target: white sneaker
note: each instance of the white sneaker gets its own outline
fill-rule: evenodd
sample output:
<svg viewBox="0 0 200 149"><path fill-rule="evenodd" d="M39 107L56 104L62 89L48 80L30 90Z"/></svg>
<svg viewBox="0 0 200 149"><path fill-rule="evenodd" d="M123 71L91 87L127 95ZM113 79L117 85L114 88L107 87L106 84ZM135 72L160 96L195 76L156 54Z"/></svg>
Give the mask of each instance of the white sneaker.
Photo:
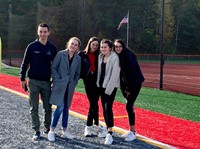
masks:
<svg viewBox="0 0 200 149"><path fill-rule="evenodd" d="M62 135L64 138L73 139L75 138L70 132L66 130L67 131L62 131Z"/></svg>
<svg viewBox="0 0 200 149"><path fill-rule="evenodd" d="M132 132L130 131L125 134L121 136L125 138L125 141L132 141L136 139L136 135L135 132Z"/></svg>
<svg viewBox="0 0 200 149"><path fill-rule="evenodd" d="M49 131L48 134L48 140L52 142L55 141L55 133L53 131Z"/></svg>
<svg viewBox="0 0 200 149"><path fill-rule="evenodd" d="M107 129L105 127L101 126L99 126L98 131L98 137L104 138L104 136L105 138L108 133Z"/></svg>
<svg viewBox="0 0 200 149"><path fill-rule="evenodd" d="M120 136L123 138L126 138L130 132L129 130L128 132L127 132Z"/></svg>
<svg viewBox="0 0 200 149"><path fill-rule="evenodd" d="M84 136L89 137L91 136L91 130L90 126L86 126L84 130Z"/></svg>
<svg viewBox="0 0 200 149"><path fill-rule="evenodd" d="M106 136L104 144L109 145L111 145L113 141L113 139L112 135L108 133Z"/></svg>

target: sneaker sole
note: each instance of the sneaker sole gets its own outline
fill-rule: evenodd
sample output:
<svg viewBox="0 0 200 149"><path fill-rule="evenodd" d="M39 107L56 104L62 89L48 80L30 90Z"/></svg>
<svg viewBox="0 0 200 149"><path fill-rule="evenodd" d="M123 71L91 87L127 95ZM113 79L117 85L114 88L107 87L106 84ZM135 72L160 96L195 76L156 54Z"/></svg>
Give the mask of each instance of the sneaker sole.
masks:
<svg viewBox="0 0 200 149"><path fill-rule="evenodd" d="M105 138L107 134L105 135L98 135L98 137L103 138Z"/></svg>
<svg viewBox="0 0 200 149"><path fill-rule="evenodd" d="M105 138L107 136L97 136L100 138Z"/></svg>
<svg viewBox="0 0 200 149"><path fill-rule="evenodd" d="M55 142L55 140L51 140L47 139L51 142Z"/></svg>
<svg viewBox="0 0 200 149"><path fill-rule="evenodd" d="M135 139L127 140L125 139L126 142L130 142L136 140L136 137Z"/></svg>
<svg viewBox="0 0 200 149"><path fill-rule="evenodd" d="M110 145L114 142L110 143L106 143L107 142L103 143L106 145Z"/></svg>

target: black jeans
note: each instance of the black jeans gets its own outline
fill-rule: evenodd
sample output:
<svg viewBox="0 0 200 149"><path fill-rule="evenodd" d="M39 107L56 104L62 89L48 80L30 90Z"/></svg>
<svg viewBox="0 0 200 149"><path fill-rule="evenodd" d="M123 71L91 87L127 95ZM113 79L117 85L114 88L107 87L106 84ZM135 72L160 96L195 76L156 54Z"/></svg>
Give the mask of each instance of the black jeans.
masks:
<svg viewBox="0 0 200 149"><path fill-rule="evenodd" d="M99 96L99 89L96 84L97 77L96 75L98 74L94 73L96 74L89 73L87 79L85 80L84 81L86 93L89 101L89 106L90 104L89 108L87 120L87 126L92 126L93 124L93 119L95 125L99 125L99 108L98 104Z"/></svg>
<svg viewBox="0 0 200 149"><path fill-rule="evenodd" d="M128 98L126 98L127 101L126 106L126 110L128 114L129 121L129 125L135 125L135 117L134 106L133 108L134 104L134 103L136 100L141 88L141 84L137 84L139 85L135 85L134 89L130 92L130 94Z"/></svg>
<svg viewBox="0 0 200 149"><path fill-rule="evenodd" d="M114 89L111 95L109 95L105 94L105 88L100 88L100 93L101 99L103 110L104 119L106 123L107 127L107 128L115 126L114 125L113 111L112 107L113 109L113 104L115 97L117 89L117 88Z"/></svg>

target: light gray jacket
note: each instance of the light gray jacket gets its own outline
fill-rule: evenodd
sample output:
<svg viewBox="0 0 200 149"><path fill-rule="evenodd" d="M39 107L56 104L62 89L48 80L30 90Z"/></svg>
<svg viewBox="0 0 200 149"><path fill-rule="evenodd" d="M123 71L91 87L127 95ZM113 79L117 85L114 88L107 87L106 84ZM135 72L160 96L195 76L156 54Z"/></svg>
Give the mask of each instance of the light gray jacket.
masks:
<svg viewBox="0 0 200 149"><path fill-rule="evenodd" d="M59 106L62 104L63 100L67 100L67 103L68 109L71 105L72 99L74 93L75 87L77 84L80 77L81 65L81 57L76 54L74 54L73 60L70 68L69 65L68 50L63 50L58 52L52 64L51 69L53 81L52 93L51 94L49 103L55 105ZM68 84L67 99L64 99L65 92Z"/></svg>
<svg viewBox="0 0 200 149"><path fill-rule="evenodd" d="M104 94L111 95L115 87L116 88L120 86L120 71L119 60L118 55L114 52L112 51L110 55L106 64L105 78L104 79L102 87L106 89ZM104 55L100 54L98 60L98 67L97 82L97 86L100 87L99 83L100 79L101 71L101 64L103 60L103 56Z"/></svg>

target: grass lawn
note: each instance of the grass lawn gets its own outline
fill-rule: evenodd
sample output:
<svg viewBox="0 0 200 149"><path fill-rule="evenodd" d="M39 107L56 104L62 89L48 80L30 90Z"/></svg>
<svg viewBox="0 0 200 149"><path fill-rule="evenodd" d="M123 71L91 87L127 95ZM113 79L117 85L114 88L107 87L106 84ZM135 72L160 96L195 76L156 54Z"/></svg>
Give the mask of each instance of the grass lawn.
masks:
<svg viewBox="0 0 200 149"><path fill-rule="evenodd" d="M167 91L161 91L157 89L155 89L143 87L136 101L135 106L140 108L149 110L169 115L189 120L197 122L200 122L200 114L199 110L200 106L200 97L198 96L193 96L180 93L171 92ZM19 76L19 73L20 69L18 68L2 68L1 73L9 74L10 75ZM82 80L79 80L79 82L76 88L76 91L79 92L85 93L84 85ZM116 97L116 101L123 103L126 103L126 101L123 97L119 89L118 89Z"/></svg>

